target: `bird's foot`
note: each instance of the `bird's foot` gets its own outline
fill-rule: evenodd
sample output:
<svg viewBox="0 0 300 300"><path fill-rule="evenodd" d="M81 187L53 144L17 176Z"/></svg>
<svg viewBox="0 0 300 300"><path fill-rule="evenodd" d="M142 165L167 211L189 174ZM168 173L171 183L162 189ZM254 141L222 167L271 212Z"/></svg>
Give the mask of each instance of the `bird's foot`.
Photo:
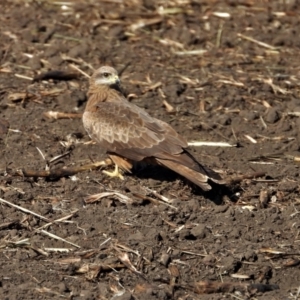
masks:
<svg viewBox="0 0 300 300"><path fill-rule="evenodd" d="M124 178L122 174L121 174L117 165L115 165L115 170L113 172L105 171L107 170L101 171L105 174L111 177L117 177L121 179L122 180L124 180Z"/></svg>

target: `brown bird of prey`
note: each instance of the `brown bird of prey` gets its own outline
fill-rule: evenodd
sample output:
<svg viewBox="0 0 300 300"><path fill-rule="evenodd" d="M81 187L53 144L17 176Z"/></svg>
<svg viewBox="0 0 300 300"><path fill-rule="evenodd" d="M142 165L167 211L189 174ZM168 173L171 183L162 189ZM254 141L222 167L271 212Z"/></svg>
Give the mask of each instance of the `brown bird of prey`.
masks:
<svg viewBox="0 0 300 300"><path fill-rule="evenodd" d="M102 171L106 174L112 177L116 177L123 178L119 171L119 167L122 171L130 172L135 162L143 162L157 164L168 168L188 179L200 187L204 190L210 190L211 188L207 181L209 179L219 184L223 184L224 182L218 173L200 164L186 149L188 145L185 139L181 136L169 125L163 121L152 117L144 110L133 104L127 101L120 87L120 82L117 71L113 68L108 66L103 66L94 72L90 80L90 84L88 94L88 101L83 116L83 123L85 128L91 139L97 142L101 148L105 149L111 160L115 164L115 168L114 172Z"/></svg>

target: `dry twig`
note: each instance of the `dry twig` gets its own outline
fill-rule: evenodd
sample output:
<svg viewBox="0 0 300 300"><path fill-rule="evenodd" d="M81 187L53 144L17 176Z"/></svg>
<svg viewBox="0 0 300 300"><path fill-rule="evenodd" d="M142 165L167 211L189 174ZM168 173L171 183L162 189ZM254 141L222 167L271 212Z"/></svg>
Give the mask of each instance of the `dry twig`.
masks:
<svg viewBox="0 0 300 300"><path fill-rule="evenodd" d="M35 170L29 170L23 169L14 173L13 175L15 176L34 177L34 178L43 177L51 179L57 179L63 177L67 177L72 176L80 172L97 169L97 168L106 166L110 164L110 160L105 160L103 161L94 163L81 166L73 167L64 167L60 169L44 170L37 171Z"/></svg>
<svg viewBox="0 0 300 300"><path fill-rule="evenodd" d="M50 119L73 119L82 118L82 114L80 113L68 113L53 111L48 111L44 113L44 116Z"/></svg>
<svg viewBox="0 0 300 300"><path fill-rule="evenodd" d="M38 217L38 218L47 222L49 222L51 221L47 218L32 211L22 207L14 204L8 201L1 198L0 197L0 202L1 202L17 209L28 214L30 214L36 217Z"/></svg>

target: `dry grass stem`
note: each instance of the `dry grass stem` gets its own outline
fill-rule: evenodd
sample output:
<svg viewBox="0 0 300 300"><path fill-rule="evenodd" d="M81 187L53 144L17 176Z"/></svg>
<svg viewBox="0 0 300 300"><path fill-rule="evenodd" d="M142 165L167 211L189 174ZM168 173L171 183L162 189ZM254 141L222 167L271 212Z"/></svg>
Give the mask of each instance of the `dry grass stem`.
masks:
<svg viewBox="0 0 300 300"><path fill-rule="evenodd" d="M257 144L257 140L256 140L249 135L244 135L251 143L256 144Z"/></svg>
<svg viewBox="0 0 300 300"><path fill-rule="evenodd" d="M220 79L215 82L218 82L226 84L235 86L240 87L244 87L245 85L243 83L232 80L226 80Z"/></svg>
<svg viewBox="0 0 300 300"><path fill-rule="evenodd" d="M81 248L80 246L76 244L66 240L67 239L64 239L52 233L48 232L44 230L42 230L36 229L36 231L45 235L52 238L63 242L71 245L77 248Z"/></svg>
<svg viewBox="0 0 300 300"><path fill-rule="evenodd" d="M114 249L118 251L119 253L120 251L120 249L129 253L132 253L139 257L141 256L139 252L134 250L133 249L119 243L118 243L114 245Z"/></svg>
<svg viewBox="0 0 300 300"><path fill-rule="evenodd" d="M47 222L51 222L50 221L49 219L38 214L32 211L22 207L14 204L8 201L1 198L0 197L0 202L1 202L17 209L25 213L30 214L36 217L38 217L38 218Z"/></svg>
<svg viewBox="0 0 300 300"><path fill-rule="evenodd" d="M291 157L288 155L283 154L285 153L268 153L270 154L258 155L260 156L255 156L249 159L249 161L260 161L264 160L269 161L281 161L283 160L285 156L290 159L293 160L293 156Z"/></svg>
<svg viewBox="0 0 300 300"><path fill-rule="evenodd" d="M36 148L44 161L46 161L45 155L43 153L37 146Z"/></svg>
<svg viewBox="0 0 300 300"><path fill-rule="evenodd" d="M31 77L20 74L14 74L14 76L18 78L27 80L32 81L33 81L33 78Z"/></svg>
<svg viewBox="0 0 300 300"><path fill-rule="evenodd" d="M88 196L84 200L86 204L90 204L101 200L102 199L107 197L111 197L118 200L122 203L127 204L131 204L134 202L131 198L116 191L111 191L113 192L104 192Z"/></svg>
<svg viewBox="0 0 300 300"><path fill-rule="evenodd" d="M68 113L52 111L49 111L44 113L44 116L50 119L75 119L82 118L82 114L80 113Z"/></svg>
<svg viewBox="0 0 300 300"><path fill-rule="evenodd" d="M0 249L3 248L9 247L12 248L23 247L28 248L29 245L30 247L30 242L28 238L25 239L24 239L17 241L13 241L7 240L5 239L3 244L0 245Z"/></svg>
<svg viewBox="0 0 300 300"><path fill-rule="evenodd" d="M262 79L258 78L258 80L264 82L266 84L270 85L275 95L276 95L278 91L281 94L285 95L291 93L285 89L282 88L278 86L273 83L273 79L272 78L266 79Z"/></svg>
<svg viewBox="0 0 300 300"><path fill-rule="evenodd" d="M241 38L256 44L262 47L273 50L277 50L279 49L275 47L263 42L257 40L251 37L246 36L242 34L238 33L237 36Z"/></svg>
<svg viewBox="0 0 300 300"><path fill-rule="evenodd" d="M146 191L151 194L152 194L164 202L168 203L169 204L173 202L175 200L171 200L164 196L159 194L158 192L149 188L146 188Z"/></svg>
<svg viewBox="0 0 300 300"><path fill-rule="evenodd" d="M220 24L217 34L216 43L216 47L219 48L221 44L221 41L223 29L224 22L220 22Z"/></svg>
<svg viewBox="0 0 300 300"><path fill-rule="evenodd" d="M275 255L299 255L299 253L288 254L285 252L277 250L270 248L261 248L260 247L259 252L264 253Z"/></svg>
<svg viewBox="0 0 300 300"><path fill-rule="evenodd" d="M73 64L69 64L69 66L73 69L77 71L83 75L87 78L90 78L90 75L89 75L80 69L80 68Z"/></svg>
<svg viewBox="0 0 300 300"><path fill-rule="evenodd" d="M251 164L255 164L268 165L273 165L274 163L275 162L271 162L259 161L250 161Z"/></svg>
<svg viewBox="0 0 300 300"><path fill-rule="evenodd" d="M10 68L6 67L2 67L4 66L0 67L0 73L12 73L12 71Z"/></svg>
<svg viewBox="0 0 300 300"><path fill-rule="evenodd" d="M166 99L166 96L161 88L158 88L159 95L164 99Z"/></svg>
<svg viewBox="0 0 300 300"><path fill-rule="evenodd" d="M163 45L169 46L172 47L176 47L182 50L184 49L184 45L183 44L176 41L171 40L167 38L163 39L159 39L158 41Z"/></svg>
<svg viewBox="0 0 300 300"><path fill-rule="evenodd" d="M81 43L82 41L81 39L72 37L73 36L69 36L58 34L54 34L53 37L59 39L68 40L66 41L70 40L68 41L73 41Z"/></svg>
<svg viewBox="0 0 300 300"><path fill-rule="evenodd" d="M32 98L34 95L26 93L13 93L9 94L7 98L8 98L8 100L13 102L20 101L24 101L25 99Z"/></svg>
<svg viewBox="0 0 300 300"><path fill-rule="evenodd" d="M274 137L270 137L259 134L256 135L264 140L279 141L290 141L295 140L295 137L278 136Z"/></svg>
<svg viewBox="0 0 300 300"><path fill-rule="evenodd" d="M193 50L187 51L189 50L183 51L173 51L174 54L180 56L188 56L199 55L199 56L203 55L208 51L204 49L199 49L197 50Z"/></svg>
<svg viewBox="0 0 300 300"><path fill-rule="evenodd" d="M99 245L99 248L107 243L111 240L111 238L107 238L106 240Z"/></svg>
<svg viewBox="0 0 300 300"><path fill-rule="evenodd" d="M243 279L248 280L246 279L251 279L251 276L247 275L239 274L231 274L230 277L239 279Z"/></svg>
<svg viewBox="0 0 300 300"><path fill-rule="evenodd" d="M45 247L44 250L48 252L53 252L64 253L68 253L74 250L72 249L74 248L53 248Z"/></svg>
<svg viewBox="0 0 300 300"><path fill-rule="evenodd" d="M8 100L15 102L20 101L24 101L28 99L35 98L41 98L41 96L56 96L64 92L64 89L60 89L54 88L53 90L45 91L41 91L39 94L39 95L31 93L32 92L26 91L27 92L12 93L8 95Z"/></svg>
<svg viewBox="0 0 300 300"><path fill-rule="evenodd" d="M298 156L290 156L286 155L286 157L290 157L293 161L298 162L300 162L300 157Z"/></svg>
<svg viewBox="0 0 300 300"><path fill-rule="evenodd" d="M244 175L231 178L227 180L228 184L233 184L238 183L246 179L252 179L260 177L263 177L267 174L264 172L256 172L248 175Z"/></svg>
<svg viewBox="0 0 300 300"><path fill-rule="evenodd" d="M180 82L186 84L195 85L199 85L199 80L197 79L190 79L189 77L182 75L178 75L179 79L180 77Z"/></svg>
<svg viewBox="0 0 300 300"><path fill-rule="evenodd" d="M89 68L89 69L93 71L95 70L92 65L86 62L81 58L74 58L69 56L65 54L61 54L61 58L65 61L76 63L76 64L85 66ZM83 72L82 75L83 75L88 78L90 77L89 75L85 73L75 65L69 65L70 67L79 72Z"/></svg>
<svg viewBox="0 0 300 300"><path fill-rule="evenodd" d="M54 223L58 223L63 222L73 217L79 210L75 210L75 211L68 215L61 218L57 219L42 226L37 229L38 230L44 229L54 224Z"/></svg>
<svg viewBox="0 0 300 300"><path fill-rule="evenodd" d="M35 171L36 170L29 170L23 169L14 173L13 175L15 176L32 177L36 178L40 177L44 177L54 179L56 178L67 177L75 175L80 172L82 172L97 169L101 167L107 166L108 160L97 162L96 162L92 164L83 165L83 166L68 167L64 167L60 169Z"/></svg>
<svg viewBox="0 0 300 300"><path fill-rule="evenodd" d="M139 271L137 270L131 262L127 253L124 253L120 252L120 255L119 253L118 257L123 264L130 270L135 274L139 276L145 280L147 281L146 277Z"/></svg>
<svg viewBox="0 0 300 300"><path fill-rule="evenodd" d="M5 200L0 198L0 202L7 204L22 211L26 213L28 213L45 221L49 222L50 221L46 218L29 210L13 204ZM50 233L44 230L37 229L34 231L36 231L54 239L67 243L77 248L80 248L80 246L71 242L68 241L52 233ZM30 245L29 241L27 238L26 240L22 240L17 242L13 242L14 246L26 246ZM30 248L43 255L48 255L47 252L46 252L39 248L33 247ZM54 221L55 222L61 221L73 216L75 212L73 214ZM52 222L45 224L48 226L54 223Z"/></svg>
<svg viewBox="0 0 300 300"><path fill-rule="evenodd" d="M142 89L142 94L146 94L145 93L156 89L162 86L162 83L160 82L158 82L148 87L143 90Z"/></svg>
<svg viewBox="0 0 300 300"><path fill-rule="evenodd" d="M40 288L36 288L35 290L40 293L43 294L49 294L49 297L51 294L51 297L55 295L56 296L60 298L68 298L68 296L66 296L60 293L55 291L52 289L46 287L42 287Z"/></svg>
<svg viewBox="0 0 300 300"><path fill-rule="evenodd" d="M202 257L206 257L208 254L195 253L195 252L178 249L180 250L180 252L190 255L193 255Z"/></svg>
<svg viewBox="0 0 300 300"><path fill-rule="evenodd" d="M191 146L205 146L222 147L237 147L237 144L233 144L225 142L216 142L200 141L191 141L193 142L188 142L188 145Z"/></svg>
<svg viewBox="0 0 300 300"><path fill-rule="evenodd" d="M170 113L174 112L174 107L171 105L165 100L163 100L163 104L165 107L167 112Z"/></svg>
<svg viewBox="0 0 300 300"><path fill-rule="evenodd" d="M155 17L157 18L147 19L143 19L139 20L135 23L134 23L129 26L129 30L133 31L137 31L135 30L140 29L149 26L157 24L162 22L163 19L160 17Z"/></svg>
<svg viewBox="0 0 300 300"><path fill-rule="evenodd" d="M212 15L220 18L224 18L227 19L231 17L231 15L229 13L225 12L212 12Z"/></svg>
<svg viewBox="0 0 300 300"><path fill-rule="evenodd" d="M262 116L260 116L260 120L264 128L267 129L268 126L267 125L264 120Z"/></svg>
<svg viewBox="0 0 300 300"><path fill-rule="evenodd" d="M175 210L178 210L178 208L174 206L163 201L162 203L160 199L155 199L144 194L135 192L132 192L132 195L139 199L141 199L149 201L155 205L159 205L162 204L167 206Z"/></svg>
<svg viewBox="0 0 300 300"><path fill-rule="evenodd" d="M71 152L72 151L68 151L60 155L58 155L49 160L49 163L52 163L58 160L59 160L64 157L69 155Z"/></svg>
<svg viewBox="0 0 300 300"><path fill-rule="evenodd" d="M300 112L287 112L283 114L290 116L300 117Z"/></svg>
<svg viewBox="0 0 300 300"><path fill-rule="evenodd" d="M171 7L167 8L162 6L159 6L157 10L157 13L161 15L169 15L180 14L185 12L186 13L190 12L192 11L186 10L182 9L184 8L176 7ZM188 1L183 1L185 2L181 4L187 4L190 2Z"/></svg>
<svg viewBox="0 0 300 300"><path fill-rule="evenodd" d="M243 293L248 293L252 291L263 293L270 291L279 289L278 285L262 284L258 283L258 284L253 283L253 284L240 283L236 282L230 283L232 282L223 282L203 281L199 281L201 282L196 282L193 287L194 292L198 294L202 294L225 293L231 293L234 291L239 291Z"/></svg>

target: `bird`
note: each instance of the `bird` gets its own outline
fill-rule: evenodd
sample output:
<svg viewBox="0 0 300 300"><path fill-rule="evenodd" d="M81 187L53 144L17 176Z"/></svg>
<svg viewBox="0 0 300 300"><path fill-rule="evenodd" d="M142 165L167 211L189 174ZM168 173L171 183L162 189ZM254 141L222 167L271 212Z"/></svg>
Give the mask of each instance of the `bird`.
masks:
<svg viewBox="0 0 300 300"><path fill-rule="evenodd" d="M173 129L168 123L153 117L143 109L132 103L127 100L122 90L118 73L112 66L102 66L94 72L90 78L87 96L88 100L82 117L83 125L90 138L105 150L111 161L115 166L114 171L102 170L107 176L123 178L122 172L131 172L136 163L156 164L170 169L191 181L206 192L212 188L208 181L208 179L218 184L223 184L225 183L220 174L207 167L200 164L192 154L187 149L188 145L186 140Z"/></svg>

